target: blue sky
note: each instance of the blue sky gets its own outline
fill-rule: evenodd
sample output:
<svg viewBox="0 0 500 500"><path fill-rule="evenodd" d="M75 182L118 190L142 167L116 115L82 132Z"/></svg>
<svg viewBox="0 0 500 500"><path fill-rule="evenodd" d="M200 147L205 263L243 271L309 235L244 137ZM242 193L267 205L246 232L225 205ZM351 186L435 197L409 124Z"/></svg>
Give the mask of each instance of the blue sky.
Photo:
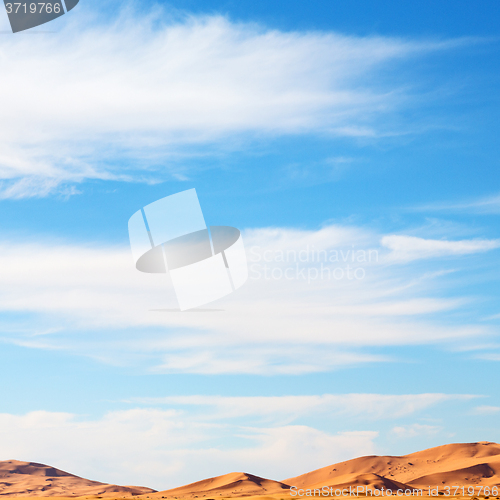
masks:
<svg viewBox="0 0 500 500"><path fill-rule="evenodd" d="M280 480L337 461L373 453L401 454L450 442L499 441L499 269L499 77L498 4L490 0L474 6L467 2L182 2L129 4L83 0L73 11L50 24L50 32L9 34L6 14L0 13L0 228L0 299L2 397L0 401L0 458L41 461L96 480L166 488L238 469ZM195 187L207 222L241 228L252 272L244 288L212 305L222 311L181 314L154 312L173 303L173 292L164 278L136 272L128 245L127 221L135 211L159 198ZM314 271L318 262L279 261L280 253L316 250L375 253L378 258L361 264L363 279L265 279L263 265L280 277L287 268ZM333 263L344 271L348 262Z"/></svg>

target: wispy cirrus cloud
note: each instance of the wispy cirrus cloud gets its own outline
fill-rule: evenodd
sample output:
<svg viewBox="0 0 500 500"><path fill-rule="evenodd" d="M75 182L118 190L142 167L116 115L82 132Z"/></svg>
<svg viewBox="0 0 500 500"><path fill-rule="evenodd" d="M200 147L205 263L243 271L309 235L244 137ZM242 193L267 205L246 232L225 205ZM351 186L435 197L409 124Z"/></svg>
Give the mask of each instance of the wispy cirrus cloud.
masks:
<svg viewBox="0 0 500 500"><path fill-rule="evenodd" d="M431 212L459 212L463 213L488 214L496 215L500 213L500 195L495 194L493 195L486 196L479 198L459 201L457 202L442 202L426 204L416 207L413 210Z"/></svg>
<svg viewBox="0 0 500 500"><path fill-rule="evenodd" d="M406 84L386 76L397 72L398 64L426 54L467 44L472 40L410 40L377 36L358 37L322 32L284 32L250 24L236 23L220 16L197 16L185 14L175 19L160 8L150 11L121 6L122 14L110 21L101 22L88 5L73 16L64 16L61 31L34 36L1 37L2 76L0 83L0 107L2 111L0 130L0 196L14 198L42 196L61 189L71 193L71 186L87 179L113 179L143 181L186 177L185 167L176 162L177 155L194 151L209 153L208 145L226 148L227 139L250 137L311 133L356 137L371 137L394 133L385 125L388 117L398 114L411 98ZM38 75L36 79L26 77L26 73Z"/></svg>
<svg viewBox="0 0 500 500"><path fill-rule="evenodd" d="M431 425L414 423L416 424L412 424L403 426L397 426L392 429L392 432L399 438L411 438L420 436L424 435L433 435L438 433L442 430L442 426L437 426Z"/></svg>
<svg viewBox="0 0 500 500"><path fill-rule="evenodd" d="M155 398L139 398L131 401L149 405L164 405L176 407L202 407L204 418L227 419L254 416L277 419L295 419L301 416L315 414L362 416L366 419L384 419L405 417L447 401L466 401L479 397L475 395L434 393L399 395L375 394L364 394L331 394L304 396L256 397L238 397L197 395L193 396L174 396ZM212 408L212 412L207 412L207 407Z"/></svg>
<svg viewBox="0 0 500 500"><path fill-rule="evenodd" d="M479 406L478 406L473 409L473 413L479 415L493 415L499 413L500 413L500 406L483 405Z"/></svg>
<svg viewBox="0 0 500 500"><path fill-rule="evenodd" d="M499 361L500 363L500 351L496 350L498 351L491 351L482 353L475 356L477 359L481 359L489 361Z"/></svg>
<svg viewBox="0 0 500 500"><path fill-rule="evenodd" d="M382 237L381 242L382 245L392 251L386 258L390 259L404 261L409 261L418 259L465 255L485 252L500 248L500 240L473 239L452 241L446 240L427 239L414 236L400 235L391 235Z"/></svg>

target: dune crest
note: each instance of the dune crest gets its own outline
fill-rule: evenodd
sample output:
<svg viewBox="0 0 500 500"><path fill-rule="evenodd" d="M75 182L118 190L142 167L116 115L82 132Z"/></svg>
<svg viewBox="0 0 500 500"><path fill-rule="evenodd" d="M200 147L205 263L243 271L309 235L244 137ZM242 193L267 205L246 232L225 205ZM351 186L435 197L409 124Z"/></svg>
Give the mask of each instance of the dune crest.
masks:
<svg viewBox="0 0 500 500"><path fill-rule="evenodd" d="M164 491L158 492L152 497L171 497L194 498L229 496L233 497L244 496L269 495L282 492L288 493L289 486L281 482L268 479L246 473L237 472L223 475L199 481L180 487Z"/></svg>
<svg viewBox="0 0 500 500"><path fill-rule="evenodd" d="M0 495L9 496L114 497L139 496L143 499L185 499L216 500L220 498L256 496L263 500L275 500L278 494L292 497L291 488L306 490L320 490L325 487L335 490L360 486L374 490L422 489L425 495L428 487L443 489L448 486L473 487L500 486L500 444L488 442L446 444L403 456L366 456L338 463L281 481L277 481L242 472L235 472L198 481L190 484L159 492L145 487L121 486L92 481L43 464L13 460L0 462Z"/></svg>
<svg viewBox="0 0 500 500"><path fill-rule="evenodd" d="M156 491L149 488L130 486L121 486L89 480L40 463L11 460L7 461L0 461L0 496L91 496L95 495L104 496L129 496L145 494Z"/></svg>
<svg viewBox="0 0 500 500"><path fill-rule="evenodd" d="M381 477L409 488L419 488L453 486L500 486L500 444L486 442L477 443L449 444L401 456L367 456L339 463L309 472L305 474L283 480L283 483L305 489L320 488L324 486L333 487L343 487L351 485L364 484L379 489L376 484L381 484ZM365 476L370 474L374 476L367 484Z"/></svg>

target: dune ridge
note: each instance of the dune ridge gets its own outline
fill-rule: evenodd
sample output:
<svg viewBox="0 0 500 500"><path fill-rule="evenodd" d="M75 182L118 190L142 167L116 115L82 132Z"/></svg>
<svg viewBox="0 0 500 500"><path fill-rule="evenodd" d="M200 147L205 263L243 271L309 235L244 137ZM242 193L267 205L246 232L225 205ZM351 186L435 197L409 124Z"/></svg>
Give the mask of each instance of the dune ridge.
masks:
<svg viewBox="0 0 500 500"><path fill-rule="evenodd" d="M158 492L152 497L175 497L186 498L221 497L219 496L229 497L267 495L283 492L288 493L289 486L281 482L267 479L247 473L235 472L203 480L173 489Z"/></svg>
<svg viewBox="0 0 500 500"><path fill-rule="evenodd" d="M317 490L326 487L336 489L361 486L366 488L392 490L437 487L442 491L446 486L474 487L485 486L500 486L500 444L488 442L450 444L432 448L402 456L366 456L327 466L301 475L278 481L242 472L235 472L202 480L172 489L159 491L144 487L114 485L89 480L43 464L12 460L0 462L0 495L24 497L42 496L79 497L117 497L135 496L144 499L187 499L214 500L234 497L257 497L261 500L275 500L283 495L291 496L290 488Z"/></svg>
<svg viewBox="0 0 500 500"><path fill-rule="evenodd" d="M152 489L144 487L114 485L85 479L53 467L38 463L13 460L0 461L0 496L7 496L97 496L135 496L157 491Z"/></svg>
<svg viewBox="0 0 500 500"><path fill-rule="evenodd" d="M362 484L363 476L369 474L375 475L369 485L375 488L381 477L411 488L419 488L453 486L500 486L500 444L486 442L468 443L450 444L432 448L402 456L368 456L342 462L306 473L302 475L283 480L283 483L299 488L344 487L350 485Z"/></svg>

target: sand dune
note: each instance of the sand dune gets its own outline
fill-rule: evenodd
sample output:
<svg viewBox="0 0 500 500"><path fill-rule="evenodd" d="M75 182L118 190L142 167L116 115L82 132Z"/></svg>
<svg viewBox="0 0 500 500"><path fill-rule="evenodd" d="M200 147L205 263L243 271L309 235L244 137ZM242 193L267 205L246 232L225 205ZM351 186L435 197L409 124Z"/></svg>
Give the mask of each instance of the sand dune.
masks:
<svg viewBox="0 0 500 500"><path fill-rule="evenodd" d="M274 500L291 497L289 489L293 487L305 490L321 489L326 486L334 489L362 486L366 488L390 490L421 488L425 492L428 487L438 487L442 490L446 486L500 486L500 444L487 442L450 444L402 456L366 456L324 467L280 482L245 473L232 473L203 480L173 489L157 492L146 487L120 486L88 480L46 465L12 460L0 462L0 496L37 496L88 497L93 500L97 497L112 497L139 496L153 499L166 498L212 500L234 497L256 497L255 500Z"/></svg>
<svg viewBox="0 0 500 500"><path fill-rule="evenodd" d="M337 489L360 486L378 489L392 490L405 489L452 486L486 486L500 485L500 445L487 442L478 443L452 444L429 449L403 456L368 456L346 461L278 482L242 473L229 474L201 481L177 488L156 493L152 497L175 498L210 498L270 495L282 492L290 496L286 489L293 486L302 489L320 489L325 486Z"/></svg>
<svg viewBox="0 0 500 500"><path fill-rule="evenodd" d="M203 498L229 497L264 495L273 494L281 492L288 493L289 486L281 482L276 481L245 473L232 473L203 480L170 490L162 491L150 496L153 497Z"/></svg>
<svg viewBox="0 0 500 500"><path fill-rule="evenodd" d="M354 475L344 483L335 484L334 490L342 490L351 487L364 486L373 489L388 489L395 491L401 488L405 490L408 486L397 481L386 478L377 474L370 473L364 474Z"/></svg>
<svg viewBox="0 0 500 500"><path fill-rule="evenodd" d="M283 483L305 489L320 488L324 486L343 487L348 485L367 484L374 488L380 483L382 478L413 488L420 487L437 486L441 487L457 485L464 486L474 485L481 486L491 486L500 484L500 445L488 442L452 444L433 448L403 456L367 456L328 466L296 477L285 479ZM367 483L367 475L373 475Z"/></svg>
<svg viewBox="0 0 500 500"><path fill-rule="evenodd" d="M156 491L149 488L129 486L120 486L88 480L55 468L43 464L13 460L0 461L0 495L5 496L85 496L94 495L120 497L138 495Z"/></svg>

